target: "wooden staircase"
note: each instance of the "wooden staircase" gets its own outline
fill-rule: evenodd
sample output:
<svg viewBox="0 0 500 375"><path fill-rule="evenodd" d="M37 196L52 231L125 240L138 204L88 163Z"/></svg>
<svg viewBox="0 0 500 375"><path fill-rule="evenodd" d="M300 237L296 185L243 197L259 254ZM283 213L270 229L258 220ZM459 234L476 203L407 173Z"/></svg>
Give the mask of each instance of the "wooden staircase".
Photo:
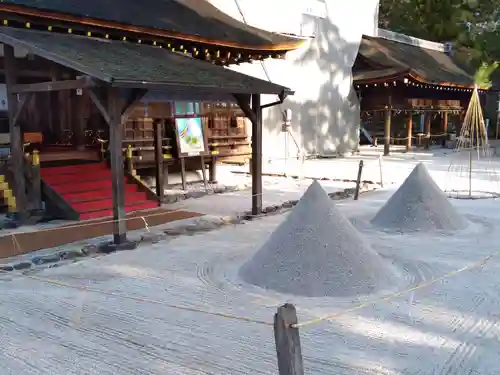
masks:
<svg viewBox="0 0 500 375"><path fill-rule="evenodd" d="M111 169L104 163L99 162L52 167L42 167L40 172L42 181L42 188L45 200L49 205L49 211L57 212L56 216L66 219L75 220L88 220L109 217L113 216L112 183ZM159 206L158 201L151 199L151 195L139 184L132 178L125 177L125 213L151 209Z"/></svg>

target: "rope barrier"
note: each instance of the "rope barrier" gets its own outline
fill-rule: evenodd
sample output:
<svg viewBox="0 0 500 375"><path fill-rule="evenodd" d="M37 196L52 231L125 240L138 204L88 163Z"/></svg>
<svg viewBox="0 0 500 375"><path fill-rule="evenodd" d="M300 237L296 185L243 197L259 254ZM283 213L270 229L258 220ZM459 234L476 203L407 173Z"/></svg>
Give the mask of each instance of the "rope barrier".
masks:
<svg viewBox="0 0 500 375"><path fill-rule="evenodd" d="M389 302L397 298L415 291L421 290L450 278L464 272L484 265L495 256L500 255L500 250L481 258L463 267L448 273L440 277L419 284L410 288L384 296L380 298L362 303L354 307L335 313L322 316L317 318L291 325L292 328L301 328L320 323L327 320L332 320L377 304L381 302ZM217 312L213 312L192 307L180 306L142 297L138 297L112 292L105 291L100 289L76 285L36 276L23 274L21 277L51 285L84 291L139 302L149 303L163 306L169 308L219 317L268 326L273 326L273 323L268 322L244 316L238 316L233 314ZM8 274L8 271L0 271L0 273Z"/></svg>
<svg viewBox="0 0 500 375"><path fill-rule="evenodd" d="M114 223L120 221L116 219L108 219L110 220L100 221L98 220L80 223L68 225L59 226L50 228L45 228L40 230L27 232L12 233L4 234L7 235L11 235L33 233L43 233L53 231L69 229L80 228L88 226L92 226L104 224ZM174 214L185 210L182 208L166 211L152 213L152 214L137 216L123 218L122 220L126 222L136 219L141 219L144 221L146 220L144 219L158 216Z"/></svg>
<svg viewBox="0 0 500 375"><path fill-rule="evenodd" d="M443 133L441 134L429 134L431 135L425 134L421 134L420 136L400 137L389 137L390 140L394 140L401 141L411 139L416 139L420 137L425 139L430 138L437 138L441 137L446 136L449 134L447 133ZM388 138L382 135L383 136L373 136L376 138L381 138L385 139Z"/></svg>
<svg viewBox="0 0 500 375"><path fill-rule="evenodd" d="M215 312L205 310L192 307L173 305L175 304L169 304L159 300L153 300L142 297L138 297L112 292L105 291L100 289L83 286L75 285L41 277L30 275L22 275L23 278L29 279L41 282L45 284L68 288L88 292L129 300L159 305L170 308L185 311L198 313L235 320L262 325L271 326L274 324L272 323L243 316L239 316L227 313ZM6 271L0 271L0 273L9 273Z"/></svg>
<svg viewBox="0 0 500 375"><path fill-rule="evenodd" d="M299 328L308 326L319 323L323 321L335 319L347 314L361 310L367 307L373 306L381 302L389 302L396 298L410 293L415 291L424 289L428 287L436 284L461 273L475 268L479 266L483 265L495 256L500 255L500 250L481 258L463 267L448 273L440 277L422 283L410 288L384 296L374 300L365 302L351 308L335 313L322 316L317 318L291 325L292 328Z"/></svg>

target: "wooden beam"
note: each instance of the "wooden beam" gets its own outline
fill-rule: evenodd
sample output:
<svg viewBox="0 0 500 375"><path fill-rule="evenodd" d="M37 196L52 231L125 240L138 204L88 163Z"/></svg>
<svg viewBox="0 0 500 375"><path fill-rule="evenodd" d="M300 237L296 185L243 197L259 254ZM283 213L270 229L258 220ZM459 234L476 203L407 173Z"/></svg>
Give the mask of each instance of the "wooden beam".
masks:
<svg viewBox="0 0 500 375"><path fill-rule="evenodd" d="M260 94L253 94L251 97L251 101L253 117L252 124L252 158L251 162L252 174L252 215L259 215L262 211L262 114Z"/></svg>
<svg viewBox="0 0 500 375"><path fill-rule="evenodd" d="M72 90L89 88L97 86L97 82L90 77L86 76L85 77L73 80L55 81L42 82L38 83L24 84L18 84L14 85L13 89L13 93L23 93L46 92Z"/></svg>
<svg viewBox="0 0 500 375"><path fill-rule="evenodd" d="M27 214L27 207L26 186L24 172L24 158L22 132L21 128L17 122L16 115L19 116L18 111L19 105L17 95L13 93L12 89L16 83L17 78L16 71L16 65L14 49L11 45L3 44L6 75L6 85L8 108L9 121L11 158L12 164L14 181L13 188L14 194L16 198L16 207L22 222Z"/></svg>
<svg viewBox="0 0 500 375"><path fill-rule="evenodd" d="M123 133L123 127L121 121L121 106L120 93L119 89L110 87L107 89L108 95L108 110L109 116L110 138L109 148L111 156L110 159L112 178L113 221L113 239L115 245L121 245L127 243L126 228L126 221L124 187L124 162L122 149Z"/></svg>
<svg viewBox="0 0 500 375"><path fill-rule="evenodd" d="M122 111L122 123L125 123L133 112L135 108L141 101L144 96L148 91L149 90L138 89L134 89L133 88L132 93L125 103L123 108Z"/></svg>
<svg viewBox="0 0 500 375"><path fill-rule="evenodd" d="M31 97L33 95L30 93L29 93L21 95L16 95L19 97L19 101L16 110L16 112L13 118L12 123L14 126L17 125L20 116L24 108Z"/></svg>
<svg viewBox="0 0 500 375"><path fill-rule="evenodd" d="M164 184L163 161L162 127L164 127L164 121L163 119L160 121L156 121L154 124L154 140L156 176L156 195L158 196L160 204L163 202L164 194Z"/></svg>
<svg viewBox="0 0 500 375"><path fill-rule="evenodd" d="M238 105L244 113L247 118L249 118L252 123L252 124L257 121L257 118L255 117L255 113L253 112L253 108L250 103L251 99L251 95L241 94L233 94L233 96L236 100Z"/></svg>
<svg viewBox="0 0 500 375"><path fill-rule="evenodd" d="M100 98L96 91L92 89L89 89L88 92L89 96L94 104L95 104L97 108L103 117L107 124L110 124L111 119L107 109L102 98ZM121 107L120 109L120 119L121 117ZM109 88L108 91L109 93Z"/></svg>

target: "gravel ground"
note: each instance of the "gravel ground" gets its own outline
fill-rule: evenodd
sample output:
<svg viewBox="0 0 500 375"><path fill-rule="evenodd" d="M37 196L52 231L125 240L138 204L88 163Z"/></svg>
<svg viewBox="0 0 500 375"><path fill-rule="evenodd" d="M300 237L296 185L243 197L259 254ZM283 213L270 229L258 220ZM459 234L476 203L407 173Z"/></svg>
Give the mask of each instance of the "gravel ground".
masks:
<svg viewBox="0 0 500 375"><path fill-rule="evenodd" d="M252 257L288 215L283 213L210 232L163 241L128 252L123 252L45 270L32 280L18 271L0 281L0 375L184 374L277 374L272 326L205 313L218 312L246 316L258 321L271 322L277 306L289 301L296 305L300 321L353 308L361 302L377 300L381 293L363 297L306 297L275 292L246 283L238 277L238 269ZM500 200L451 201L458 213L471 222L467 228L449 235L438 232L411 232L405 234L381 231L371 225L371 219L395 191L369 192L358 201L339 202L336 207L353 223L375 250L401 273L399 290L421 284L458 270L462 271L428 287L404 293L390 301L382 302L300 329L306 374L373 375L377 374L430 375L496 375L500 373L499 278L498 233L500 218ZM433 167L428 169L437 182L449 160L429 158L427 166L437 165L438 178ZM415 164L400 163L398 168L387 167L396 180L410 172ZM229 201L222 195L211 199L212 206L221 207ZM477 262L481 257L493 255L488 261ZM328 170L337 170L331 163ZM475 261L473 268L465 268Z"/></svg>

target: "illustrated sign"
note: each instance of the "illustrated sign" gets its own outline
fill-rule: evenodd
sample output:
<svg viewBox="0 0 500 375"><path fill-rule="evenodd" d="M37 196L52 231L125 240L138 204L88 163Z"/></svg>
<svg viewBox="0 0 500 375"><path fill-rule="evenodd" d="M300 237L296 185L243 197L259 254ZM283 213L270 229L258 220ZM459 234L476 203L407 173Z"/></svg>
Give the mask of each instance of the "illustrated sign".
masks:
<svg viewBox="0 0 500 375"><path fill-rule="evenodd" d="M175 118L176 126L176 130L178 142L179 153L190 156L200 155L206 152L206 148L202 122L201 117L195 117L191 118Z"/></svg>

